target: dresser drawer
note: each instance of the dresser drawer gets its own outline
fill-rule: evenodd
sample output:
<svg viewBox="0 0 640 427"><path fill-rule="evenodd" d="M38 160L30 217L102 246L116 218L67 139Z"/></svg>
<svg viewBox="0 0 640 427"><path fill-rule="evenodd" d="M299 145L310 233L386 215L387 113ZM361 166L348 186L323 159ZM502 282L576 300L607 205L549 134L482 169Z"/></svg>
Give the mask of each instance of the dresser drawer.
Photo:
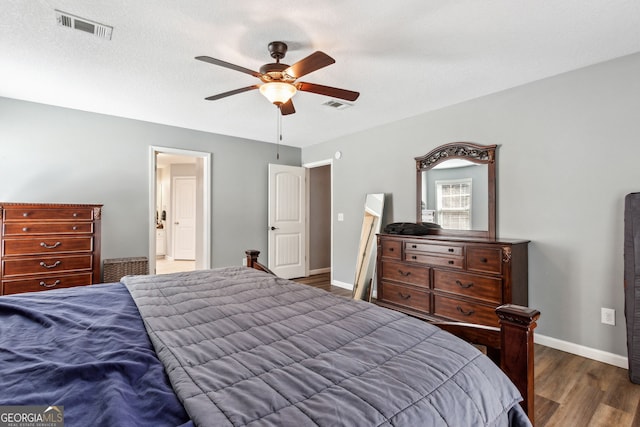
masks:
<svg viewBox="0 0 640 427"><path fill-rule="evenodd" d="M430 295L426 290L422 290L418 288L385 282L379 283L378 298L382 301L387 302L425 312L429 312L430 308Z"/></svg>
<svg viewBox="0 0 640 427"><path fill-rule="evenodd" d="M502 249L498 247L467 247L467 269L470 271L477 271L498 274L502 274Z"/></svg>
<svg viewBox="0 0 640 427"><path fill-rule="evenodd" d="M70 207L50 209L36 208L26 206L24 207L7 207L4 208L4 213L5 221L44 220L85 220L90 221L94 219L94 211L92 208L80 207Z"/></svg>
<svg viewBox="0 0 640 427"><path fill-rule="evenodd" d="M454 256L462 256L464 247L460 245L446 245L429 243L411 242L405 242L405 251L418 252L425 252L435 254L444 254Z"/></svg>
<svg viewBox="0 0 640 427"><path fill-rule="evenodd" d="M486 306L481 304L436 295L434 299L434 315L469 323L474 323L492 326L499 326L498 316L495 313L495 307Z"/></svg>
<svg viewBox="0 0 640 427"><path fill-rule="evenodd" d="M429 287L429 269L424 267L414 266L396 262L384 261L382 264L382 278L385 279L402 282L413 284L424 287Z"/></svg>
<svg viewBox="0 0 640 427"><path fill-rule="evenodd" d="M434 270L434 289L466 296L479 299L499 305L502 300L502 279L455 272Z"/></svg>
<svg viewBox="0 0 640 427"><path fill-rule="evenodd" d="M384 239L381 245L382 256L388 258L396 259L400 260L402 253L402 241L388 240Z"/></svg>
<svg viewBox="0 0 640 427"><path fill-rule="evenodd" d="M62 222L54 223L22 222L15 222L13 223L5 223L3 229L3 235L6 236L17 235L26 236L36 234L66 234L89 233L93 233L93 222Z"/></svg>
<svg viewBox="0 0 640 427"><path fill-rule="evenodd" d="M93 239L91 236L83 237L68 237L50 236L52 237L37 238L31 239L7 238L3 240L3 256L59 253L76 252L89 252L93 250Z"/></svg>
<svg viewBox="0 0 640 427"><path fill-rule="evenodd" d="M90 285L92 282L92 273L87 273L52 276L44 278L11 280L2 280L2 289L3 295L15 294L17 293L42 291L61 288L66 288L83 285Z"/></svg>
<svg viewBox="0 0 640 427"><path fill-rule="evenodd" d="M8 259L3 261L3 273L4 277L9 276L37 274L47 274L78 270L90 270L92 267L93 257L90 255L81 255L77 256L40 257L23 258L21 259Z"/></svg>
<svg viewBox="0 0 640 427"><path fill-rule="evenodd" d="M448 267L462 269L464 264L463 258L457 257L449 257L433 255L429 255L421 253L413 252L405 252L405 259L406 261L422 263L427 264L434 266L446 266Z"/></svg>

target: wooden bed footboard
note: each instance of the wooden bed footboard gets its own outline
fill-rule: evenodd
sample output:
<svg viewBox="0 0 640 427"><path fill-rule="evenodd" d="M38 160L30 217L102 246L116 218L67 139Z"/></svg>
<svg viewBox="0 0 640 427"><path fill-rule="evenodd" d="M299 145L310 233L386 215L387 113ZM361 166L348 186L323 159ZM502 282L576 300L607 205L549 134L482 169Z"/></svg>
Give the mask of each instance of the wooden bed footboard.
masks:
<svg viewBox="0 0 640 427"><path fill-rule="evenodd" d="M485 346L489 357L502 368L519 390L523 398L521 405L533 424L534 420L534 330L541 312L531 308L510 304L506 304L496 308L496 313L500 322L500 328L481 325L455 322L433 322L434 324L471 343Z"/></svg>
<svg viewBox="0 0 640 427"><path fill-rule="evenodd" d="M541 312L531 308L510 304L506 304L496 308L496 313L500 322L500 328L481 325L457 322L431 322L434 324L466 341L486 347L488 356L506 373L519 390L523 398L521 405L533 424L534 420L534 330ZM259 250L246 250L246 254L248 267L274 274L271 270L258 261Z"/></svg>

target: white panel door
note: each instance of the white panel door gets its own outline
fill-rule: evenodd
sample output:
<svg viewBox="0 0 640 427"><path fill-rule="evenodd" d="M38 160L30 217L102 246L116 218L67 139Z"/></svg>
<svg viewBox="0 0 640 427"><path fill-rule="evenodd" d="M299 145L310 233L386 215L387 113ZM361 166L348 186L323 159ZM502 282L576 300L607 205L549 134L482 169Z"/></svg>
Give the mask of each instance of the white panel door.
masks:
<svg viewBox="0 0 640 427"><path fill-rule="evenodd" d="M269 236L268 241L269 251L268 266L277 276L285 278L293 278L305 276L306 219L305 210L306 201L305 168L289 166L269 164Z"/></svg>
<svg viewBox="0 0 640 427"><path fill-rule="evenodd" d="M195 260L196 232L196 181L194 177L175 177L173 181L173 224L174 230L173 237L173 258L179 260Z"/></svg>

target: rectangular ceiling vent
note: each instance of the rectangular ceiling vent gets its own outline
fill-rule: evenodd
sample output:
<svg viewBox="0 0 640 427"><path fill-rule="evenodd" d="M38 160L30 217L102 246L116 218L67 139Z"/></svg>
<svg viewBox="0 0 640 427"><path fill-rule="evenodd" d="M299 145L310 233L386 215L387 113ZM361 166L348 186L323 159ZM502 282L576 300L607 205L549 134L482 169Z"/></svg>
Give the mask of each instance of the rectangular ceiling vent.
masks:
<svg viewBox="0 0 640 427"><path fill-rule="evenodd" d="M75 16L71 14L57 10L55 10L57 23L61 26L83 31L108 40L111 40L113 29L113 27Z"/></svg>
<svg viewBox="0 0 640 427"><path fill-rule="evenodd" d="M323 103L322 105L339 110L341 110L353 106L353 104L347 103L343 101L333 100L333 99Z"/></svg>

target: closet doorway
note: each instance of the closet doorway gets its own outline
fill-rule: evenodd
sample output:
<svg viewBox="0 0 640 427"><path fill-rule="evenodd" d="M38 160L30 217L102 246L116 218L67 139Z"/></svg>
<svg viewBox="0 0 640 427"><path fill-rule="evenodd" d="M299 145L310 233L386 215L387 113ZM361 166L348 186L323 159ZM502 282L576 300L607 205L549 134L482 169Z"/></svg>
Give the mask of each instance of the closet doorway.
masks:
<svg viewBox="0 0 640 427"><path fill-rule="evenodd" d="M210 268L211 264L210 254L211 242L210 236L211 212L210 188L211 178L211 153L161 147L151 147L150 206L149 269L150 273L160 274Z"/></svg>
<svg viewBox="0 0 640 427"><path fill-rule="evenodd" d="M306 255L308 275L328 274L330 282L333 283L333 274L332 270L333 260L332 240L333 230L333 186L332 171L333 161L327 160L302 165L307 171L307 242Z"/></svg>

